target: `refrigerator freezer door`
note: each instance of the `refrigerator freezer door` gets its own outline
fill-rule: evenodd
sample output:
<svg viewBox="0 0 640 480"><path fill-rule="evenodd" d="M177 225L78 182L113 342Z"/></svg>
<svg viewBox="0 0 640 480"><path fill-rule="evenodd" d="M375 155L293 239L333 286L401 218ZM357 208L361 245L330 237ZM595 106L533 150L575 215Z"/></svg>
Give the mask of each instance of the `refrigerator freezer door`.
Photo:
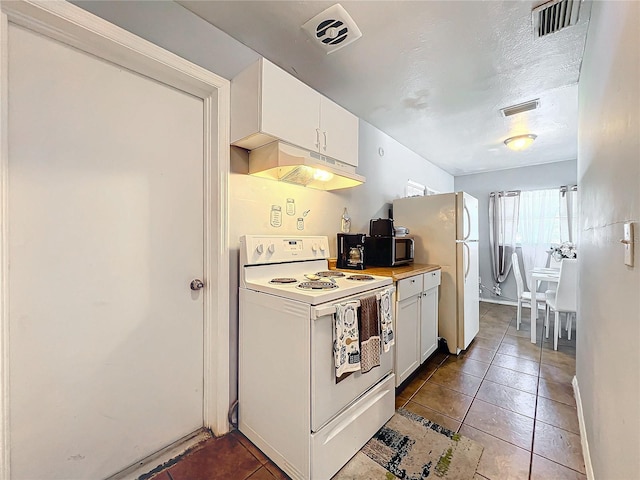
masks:
<svg viewBox="0 0 640 480"><path fill-rule="evenodd" d="M478 240L478 200L467 193L459 192L456 195L456 239L468 241L473 240Z"/></svg>
<svg viewBox="0 0 640 480"><path fill-rule="evenodd" d="M479 331L479 292L478 277L479 273L478 254L478 241L472 241L470 242L461 242L457 243L458 251L457 286L457 302L458 318L457 345L458 351L466 349Z"/></svg>
<svg viewBox="0 0 640 480"><path fill-rule="evenodd" d="M433 264L455 267L456 257L455 243L457 226L456 221L456 193L451 193L422 197L405 198L394 200L393 205L394 224L408 227L415 241L414 251L416 263Z"/></svg>

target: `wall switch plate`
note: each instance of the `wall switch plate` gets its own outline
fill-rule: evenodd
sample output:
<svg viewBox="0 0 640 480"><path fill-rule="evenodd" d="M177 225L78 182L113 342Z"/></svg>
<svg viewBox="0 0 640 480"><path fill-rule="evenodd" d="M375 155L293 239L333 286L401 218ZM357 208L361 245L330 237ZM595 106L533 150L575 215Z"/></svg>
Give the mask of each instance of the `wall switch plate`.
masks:
<svg viewBox="0 0 640 480"><path fill-rule="evenodd" d="M634 233L633 222L625 222L623 229L623 238L621 241L624 247L624 264L633 267L634 263L634 254L633 250L634 244Z"/></svg>

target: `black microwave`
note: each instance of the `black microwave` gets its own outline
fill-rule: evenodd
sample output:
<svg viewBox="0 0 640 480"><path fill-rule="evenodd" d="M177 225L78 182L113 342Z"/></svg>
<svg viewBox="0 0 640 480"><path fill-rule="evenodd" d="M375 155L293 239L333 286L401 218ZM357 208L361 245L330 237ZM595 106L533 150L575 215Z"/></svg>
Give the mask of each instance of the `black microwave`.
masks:
<svg viewBox="0 0 640 480"><path fill-rule="evenodd" d="M366 265L375 266L384 266L389 267L408 264L413 262L414 258L414 240L410 237L379 236L377 237L366 237L365 241L366 261Z"/></svg>

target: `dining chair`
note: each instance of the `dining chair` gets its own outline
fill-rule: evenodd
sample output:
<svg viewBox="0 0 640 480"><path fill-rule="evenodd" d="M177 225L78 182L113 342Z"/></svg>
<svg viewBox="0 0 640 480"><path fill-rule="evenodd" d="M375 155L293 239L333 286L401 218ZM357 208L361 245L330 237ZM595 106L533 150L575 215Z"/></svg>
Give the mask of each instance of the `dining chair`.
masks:
<svg viewBox="0 0 640 480"><path fill-rule="evenodd" d="M515 251L512 255L512 266L517 288L517 330L519 330L521 321L523 304L527 303L531 306L532 293L525 290L523 278L520 270L518 256ZM536 299L539 305L545 304L546 300L545 294L536 292Z"/></svg>
<svg viewBox="0 0 640 480"><path fill-rule="evenodd" d="M552 294L546 295L546 302L549 309L555 311L554 326L554 350L557 350L558 339L560 335L560 313L567 313L567 327L570 328L571 324L570 316L576 314L577 310L577 259L564 259L561 265L557 290ZM548 325L548 312L546 321Z"/></svg>

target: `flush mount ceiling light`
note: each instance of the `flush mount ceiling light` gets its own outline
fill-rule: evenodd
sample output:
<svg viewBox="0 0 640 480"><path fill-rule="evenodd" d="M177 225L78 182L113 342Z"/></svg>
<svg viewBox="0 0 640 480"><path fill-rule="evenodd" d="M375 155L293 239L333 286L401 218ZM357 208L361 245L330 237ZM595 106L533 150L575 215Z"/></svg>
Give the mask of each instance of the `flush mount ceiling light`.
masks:
<svg viewBox="0 0 640 480"><path fill-rule="evenodd" d="M511 149L517 151L523 150L529 147L537 137L535 134L526 134L524 135L520 135L508 138L504 140L504 144Z"/></svg>

